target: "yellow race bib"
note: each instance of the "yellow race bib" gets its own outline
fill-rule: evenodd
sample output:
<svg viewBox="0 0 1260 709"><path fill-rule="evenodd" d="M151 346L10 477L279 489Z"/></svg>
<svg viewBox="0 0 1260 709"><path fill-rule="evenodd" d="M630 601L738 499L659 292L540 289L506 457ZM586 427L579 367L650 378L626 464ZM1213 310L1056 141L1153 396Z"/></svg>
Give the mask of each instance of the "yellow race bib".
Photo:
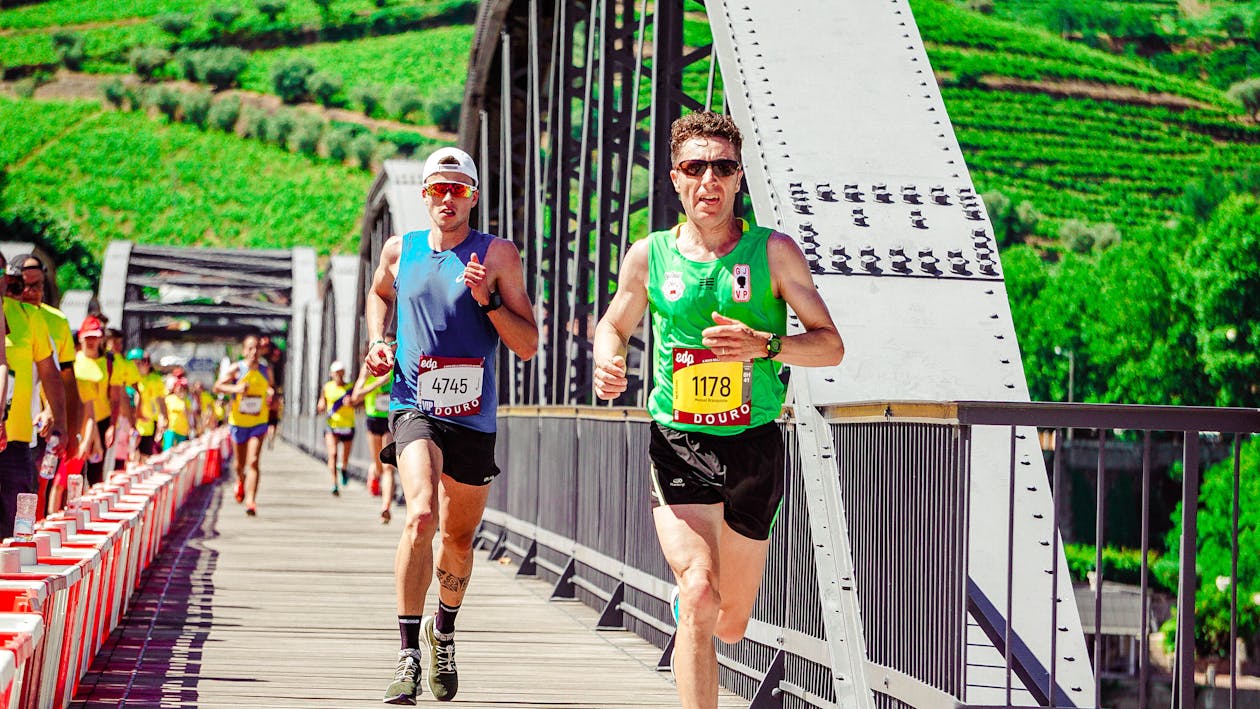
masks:
<svg viewBox="0 0 1260 709"><path fill-rule="evenodd" d="M673 348L673 420L680 423L721 426L728 425L746 426L750 424L751 407L750 403L752 366L750 362L722 362L711 350L700 348L677 348Z"/></svg>

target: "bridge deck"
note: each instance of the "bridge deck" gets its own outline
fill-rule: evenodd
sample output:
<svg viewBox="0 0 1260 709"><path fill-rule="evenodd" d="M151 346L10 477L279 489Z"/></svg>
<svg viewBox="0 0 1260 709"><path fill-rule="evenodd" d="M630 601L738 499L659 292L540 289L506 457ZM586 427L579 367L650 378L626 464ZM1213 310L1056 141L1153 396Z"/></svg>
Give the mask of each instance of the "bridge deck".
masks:
<svg viewBox="0 0 1260 709"><path fill-rule="evenodd" d="M143 587L130 615L103 648L76 695L75 707L319 707L378 706L396 659L397 635L393 599L392 562L401 515L389 526L378 524L375 501L355 482L339 499L329 496L323 464L279 442L275 451L264 451L259 515L251 520L233 500L230 483L196 492ZM457 702L480 707L676 707L678 701L668 674L653 671L659 651L629 632L593 631L597 613L577 602L547 602L548 587L538 581L514 579L514 568L491 563L481 553L459 623L461 687ZM747 706L733 695L724 695L722 707Z"/></svg>

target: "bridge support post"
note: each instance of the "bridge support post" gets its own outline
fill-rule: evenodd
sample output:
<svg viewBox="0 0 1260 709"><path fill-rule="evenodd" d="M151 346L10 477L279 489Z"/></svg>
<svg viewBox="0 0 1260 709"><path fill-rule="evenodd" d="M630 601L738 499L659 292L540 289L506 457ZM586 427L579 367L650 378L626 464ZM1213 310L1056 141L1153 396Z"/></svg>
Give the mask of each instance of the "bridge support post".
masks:
<svg viewBox="0 0 1260 709"><path fill-rule="evenodd" d="M750 703L749 709L781 709L783 705L782 696L782 691L779 686L785 675L785 654L783 650L778 650L759 685L758 689Z"/></svg>
<svg viewBox="0 0 1260 709"><path fill-rule="evenodd" d="M576 597L575 588L573 581L575 570L576 561L574 557L570 557L554 586L549 600L566 599L572 599Z"/></svg>
<svg viewBox="0 0 1260 709"><path fill-rule="evenodd" d="M515 575L516 577L531 576L535 576L537 572L535 561L537 553L537 541L531 541L527 550L521 560L520 565Z"/></svg>
<svg viewBox="0 0 1260 709"><path fill-rule="evenodd" d="M596 630L617 630L624 629L624 616L621 606L624 600L625 582L619 582L601 613L596 626Z"/></svg>

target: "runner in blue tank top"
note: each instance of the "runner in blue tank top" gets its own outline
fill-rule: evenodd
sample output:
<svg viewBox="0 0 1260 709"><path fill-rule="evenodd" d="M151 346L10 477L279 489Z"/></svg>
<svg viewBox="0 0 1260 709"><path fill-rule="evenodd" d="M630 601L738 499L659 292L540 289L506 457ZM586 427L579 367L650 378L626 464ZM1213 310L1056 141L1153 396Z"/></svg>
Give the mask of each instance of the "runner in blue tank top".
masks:
<svg viewBox="0 0 1260 709"><path fill-rule="evenodd" d="M407 505L407 518L394 563L401 648L393 681L386 691L385 703L414 705L420 676L420 637L428 648L429 686L436 699L449 702L459 689L454 656L454 623L472 571L472 544L484 510L490 481L499 473L494 457L496 414L495 362L499 340L524 360L534 356L539 337L531 303L525 291L520 255L512 242L470 229L469 214L478 201L476 168L470 156L454 147L435 151L424 164L422 195L434 228L387 239L366 300L365 317L370 343L365 365L371 375L380 376L393 369L395 377L390 402L390 429L395 440L380 453L382 462L397 465ZM424 617L424 599L435 572L440 585L438 608L434 616ZM396 304L398 342L383 339L389 303ZM443 530L435 565L431 541L437 529Z"/></svg>

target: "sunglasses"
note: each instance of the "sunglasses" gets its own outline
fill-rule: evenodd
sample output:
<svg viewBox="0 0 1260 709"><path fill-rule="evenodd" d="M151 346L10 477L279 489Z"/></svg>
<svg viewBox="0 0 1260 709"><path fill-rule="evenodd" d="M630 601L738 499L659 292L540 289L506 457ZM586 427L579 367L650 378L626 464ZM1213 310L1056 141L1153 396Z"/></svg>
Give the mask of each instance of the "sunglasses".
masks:
<svg viewBox="0 0 1260 709"><path fill-rule="evenodd" d="M722 159L710 161L697 159L682 161L676 166L677 170L690 177L700 177L711 167L714 175L721 178L730 177L740 170L741 166L739 162L731 159Z"/></svg>
<svg viewBox="0 0 1260 709"><path fill-rule="evenodd" d="M449 194L458 199L463 199L471 197L477 190L477 188L467 184L459 182L436 182L424 186L421 194L436 198L443 198Z"/></svg>

